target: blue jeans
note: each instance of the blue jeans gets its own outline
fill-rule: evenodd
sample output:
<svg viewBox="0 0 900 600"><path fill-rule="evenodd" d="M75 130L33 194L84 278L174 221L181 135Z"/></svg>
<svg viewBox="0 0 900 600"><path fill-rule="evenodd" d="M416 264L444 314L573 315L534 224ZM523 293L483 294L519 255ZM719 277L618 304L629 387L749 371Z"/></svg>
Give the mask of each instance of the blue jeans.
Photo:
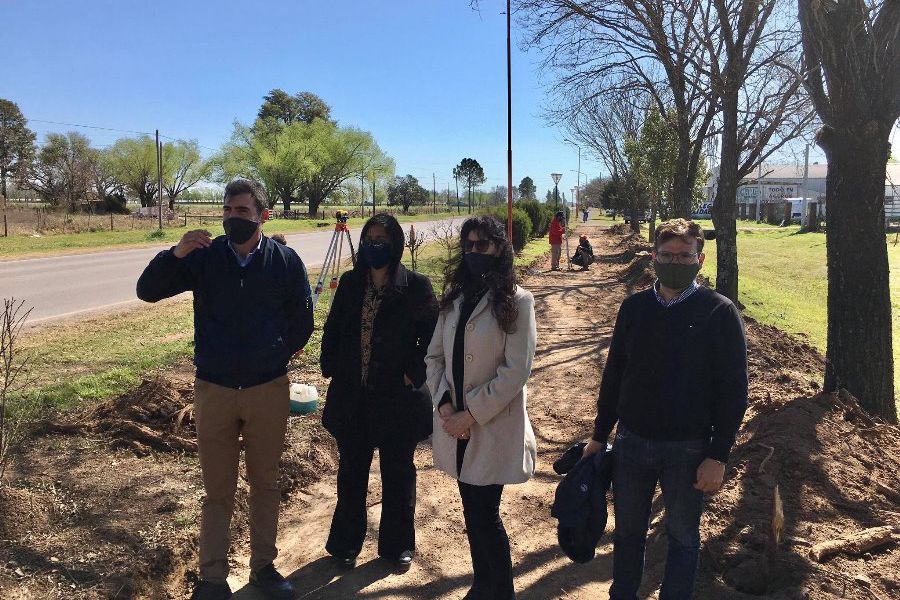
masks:
<svg viewBox="0 0 900 600"><path fill-rule="evenodd" d="M686 600L691 597L697 568L700 543L699 526L704 494L693 487L696 480L696 470L705 457L708 440L658 441L642 438L627 430L620 423L615 440L615 467L613 481L615 515L613 581L610 591L610 600L636 600L643 573L645 547L652 502L657 482L661 487L665 506L668 553L659 600Z"/></svg>

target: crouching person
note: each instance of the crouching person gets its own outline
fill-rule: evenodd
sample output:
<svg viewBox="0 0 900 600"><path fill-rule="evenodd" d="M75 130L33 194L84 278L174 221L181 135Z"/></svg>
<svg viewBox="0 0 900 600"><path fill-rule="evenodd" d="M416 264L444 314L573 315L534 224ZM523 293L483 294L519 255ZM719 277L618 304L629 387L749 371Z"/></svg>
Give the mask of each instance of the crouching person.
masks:
<svg viewBox="0 0 900 600"><path fill-rule="evenodd" d="M280 496L277 480L289 412L289 383L286 369L289 359L307 343L313 328L310 289L304 265L294 251L262 235L262 224L268 217L266 193L257 182L239 179L225 186L223 220L225 235L213 239L207 230L188 231L174 248L159 253L149 264L137 283L137 296L150 303L191 290L194 296L195 362L194 408L201 470L205 494L202 509L199 554L201 579L191 596L195 600L224 600L232 595L226 580L228 572L229 528L233 509L242 436L249 484L251 567L250 583L270 599L293 599L294 588L274 567Z"/></svg>

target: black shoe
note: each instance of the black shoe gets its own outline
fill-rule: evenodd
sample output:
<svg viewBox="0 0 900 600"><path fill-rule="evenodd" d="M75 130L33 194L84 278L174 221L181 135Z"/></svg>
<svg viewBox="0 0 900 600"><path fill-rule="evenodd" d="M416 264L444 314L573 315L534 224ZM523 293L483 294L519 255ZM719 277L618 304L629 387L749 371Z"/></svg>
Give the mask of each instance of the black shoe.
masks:
<svg viewBox="0 0 900 600"><path fill-rule="evenodd" d="M412 550L407 550L402 552L395 562L397 567L401 570L407 570L410 568L413 561L414 554Z"/></svg>
<svg viewBox="0 0 900 600"><path fill-rule="evenodd" d="M486 600L490 598L490 592L482 590L473 586L468 591L462 599L463 600Z"/></svg>
<svg viewBox="0 0 900 600"><path fill-rule="evenodd" d="M270 599L275 600L293 600L295 596L294 586L275 569L272 563L250 575L250 583Z"/></svg>
<svg viewBox="0 0 900 600"><path fill-rule="evenodd" d="M357 554L332 554L332 557L339 567L346 569L355 569L357 562Z"/></svg>
<svg viewBox="0 0 900 600"><path fill-rule="evenodd" d="M232 593L227 583L217 583L201 580L196 586L191 596L191 600L226 600L232 597Z"/></svg>

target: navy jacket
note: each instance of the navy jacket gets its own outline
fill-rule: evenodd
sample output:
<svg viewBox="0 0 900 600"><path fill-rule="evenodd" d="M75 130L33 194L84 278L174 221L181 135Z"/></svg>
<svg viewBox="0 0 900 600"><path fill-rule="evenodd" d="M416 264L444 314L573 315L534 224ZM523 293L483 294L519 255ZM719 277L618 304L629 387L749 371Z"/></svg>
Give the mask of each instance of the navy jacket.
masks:
<svg viewBox="0 0 900 600"><path fill-rule="evenodd" d="M286 373L286 366L291 357L306 344L313 330L313 317L309 281L303 263L294 251L263 236L260 248L245 267L240 266L225 236L219 236L206 248L197 249L179 260L172 249L160 252L147 266L137 283L137 296L151 303L190 290L194 294L195 362L198 377L209 382L237 389L259 385Z"/></svg>
<svg viewBox="0 0 900 600"><path fill-rule="evenodd" d="M562 549L569 558L577 562L587 562L593 558L596 546L605 531L607 520L607 504L606 495L611 486L613 473L613 450L598 451L589 457L580 460L571 468L557 487L551 513L559 521L557 529L558 540Z"/></svg>

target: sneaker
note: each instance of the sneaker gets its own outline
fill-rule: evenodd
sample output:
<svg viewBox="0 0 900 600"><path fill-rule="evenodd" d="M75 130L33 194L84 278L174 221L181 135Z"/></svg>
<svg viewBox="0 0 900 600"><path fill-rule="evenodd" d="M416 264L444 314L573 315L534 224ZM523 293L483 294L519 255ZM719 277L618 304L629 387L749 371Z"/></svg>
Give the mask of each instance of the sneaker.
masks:
<svg viewBox="0 0 900 600"><path fill-rule="evenodd" d="M191 596L191 600L227 600L233 596L228 583L218 583L202 580L196 586Z"/></svg>
<svg viewBox="0 0 900 600"><path fill-rule="evenodd" d="M406 550L400 554L400 555L396 560L396 564L399 569L404 570L408 570L412 565L414 555L412 550Z"/></svg>
<svg viewBox="0 0 900 600"><path fill-rule="evenodd" d="M272 563L250 575L250 583L266 596L272 600L293 600L295 596L294 586L275 569Z"/></svg>

